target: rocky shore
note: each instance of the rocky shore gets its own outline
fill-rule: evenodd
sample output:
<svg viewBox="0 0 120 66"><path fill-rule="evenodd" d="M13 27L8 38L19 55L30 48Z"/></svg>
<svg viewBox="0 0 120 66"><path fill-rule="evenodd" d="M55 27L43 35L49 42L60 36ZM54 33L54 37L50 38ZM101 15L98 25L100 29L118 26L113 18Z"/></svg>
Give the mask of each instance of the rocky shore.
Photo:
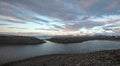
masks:
<svg viewBox="0 0 120 66"><path fill-rule="evenodd" d="M26 45L30 44L28 45L40 44L45 43L45 41L34 37L20 36L0 36L0 45Z"/></svg>
<svg viewBox="0 0 120 66"><path fill-rule="evenodd" d="M78 54L63 54L49 55L37 57L35 57L28 59L17 61L9 63L8 63L0 66L120 66L120 49L116 50L109 50L94 52L90 53Z"/></svg>

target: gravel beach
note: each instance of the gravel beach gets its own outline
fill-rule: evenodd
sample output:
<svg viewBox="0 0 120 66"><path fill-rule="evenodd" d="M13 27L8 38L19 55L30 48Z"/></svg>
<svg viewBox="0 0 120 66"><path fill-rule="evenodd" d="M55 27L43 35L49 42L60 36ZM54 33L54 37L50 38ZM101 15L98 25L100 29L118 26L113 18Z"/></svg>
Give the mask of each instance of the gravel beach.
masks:
<svg viewBox="0 0 120 66"><path fill-rule="evenodd" d="M2 65L0 66L120 66L120 49L116 50L111 50L99 51L90 53L78 54L62 54L48 55L36 57L31 58L23 60L13 62Z"/></svg>

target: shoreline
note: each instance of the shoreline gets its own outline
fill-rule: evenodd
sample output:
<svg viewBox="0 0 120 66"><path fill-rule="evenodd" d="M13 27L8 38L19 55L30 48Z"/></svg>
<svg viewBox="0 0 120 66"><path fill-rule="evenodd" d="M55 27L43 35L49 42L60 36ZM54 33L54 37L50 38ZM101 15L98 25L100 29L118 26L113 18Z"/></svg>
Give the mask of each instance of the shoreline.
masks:
<svg viewBox="0 0 120 66"><path fill-rule="evenodd" d="M0 36L0 45L34 45L39 44L46 43L44 40L33 37L25 36Z"/></svg>
<svg viewBox="0 0 120 66"><path fill-rule="evenodd" d="M105 40L116 41L120 41L120 36L115 37L117 36L82 36L72 37L74 36L68 37L63 37L65 36L61 37L54 37L49 39L45 39L52 42L64 44L77 43L81 43L86 41L97 40Z"/></svg>
<svg viewBox="0 0 120 66"><path fill-rule="evenodd" d="M114 66L120 65L120 49L116 49L118 50L109 50L99 51L87 53L73 54L59 54L47 55L34 57L27 59L17 61L11 62L1 65L2 66L87 66L91 65L96 66L109 66L116 65Z"/></svg>

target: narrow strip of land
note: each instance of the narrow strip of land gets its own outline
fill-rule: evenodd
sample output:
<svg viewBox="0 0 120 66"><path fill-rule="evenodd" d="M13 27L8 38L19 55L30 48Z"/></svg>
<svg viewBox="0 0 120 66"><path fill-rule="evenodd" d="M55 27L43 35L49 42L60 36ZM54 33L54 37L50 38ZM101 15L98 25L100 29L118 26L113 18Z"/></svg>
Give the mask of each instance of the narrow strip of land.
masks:
<svg viewBox="0 0 120 66"><path fill-rule="evenodd" d="M0 36L0 45L32 45L45 43L45 41L34 37L20 36Z"/></svg>
<svg viewBox="0 0 120 66"><path fill-rule="evenodd" d="M64 37L54 37L46 40L58 43L67 44L74 43L78 43L92 40L109 40L116 41L120 41L120 36L80 36L76 37L70 36L71 37L66 37L62 36Z"/></svg>

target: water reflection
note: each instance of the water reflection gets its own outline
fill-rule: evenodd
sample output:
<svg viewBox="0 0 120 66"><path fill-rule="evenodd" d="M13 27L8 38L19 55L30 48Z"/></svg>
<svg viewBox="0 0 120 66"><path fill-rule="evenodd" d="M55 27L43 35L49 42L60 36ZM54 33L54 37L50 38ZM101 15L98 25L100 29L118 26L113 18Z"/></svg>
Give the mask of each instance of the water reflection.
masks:
<svg viewBox="0 0 120 66"><path fill-rule="evenodd" d="M47 43L36 45L16 45L12 46L14 45L10 46L0 46L0 64L7 62L18 60L31 57L43 55L54 54L61 54L76 53L84 53L97 51L104 50L116 49L120 49L120 42L113 41L99 40L95 40L93 41L89 41L81 43L68 44L64 45L66 44L59 44L47 41Z"/></svg>

